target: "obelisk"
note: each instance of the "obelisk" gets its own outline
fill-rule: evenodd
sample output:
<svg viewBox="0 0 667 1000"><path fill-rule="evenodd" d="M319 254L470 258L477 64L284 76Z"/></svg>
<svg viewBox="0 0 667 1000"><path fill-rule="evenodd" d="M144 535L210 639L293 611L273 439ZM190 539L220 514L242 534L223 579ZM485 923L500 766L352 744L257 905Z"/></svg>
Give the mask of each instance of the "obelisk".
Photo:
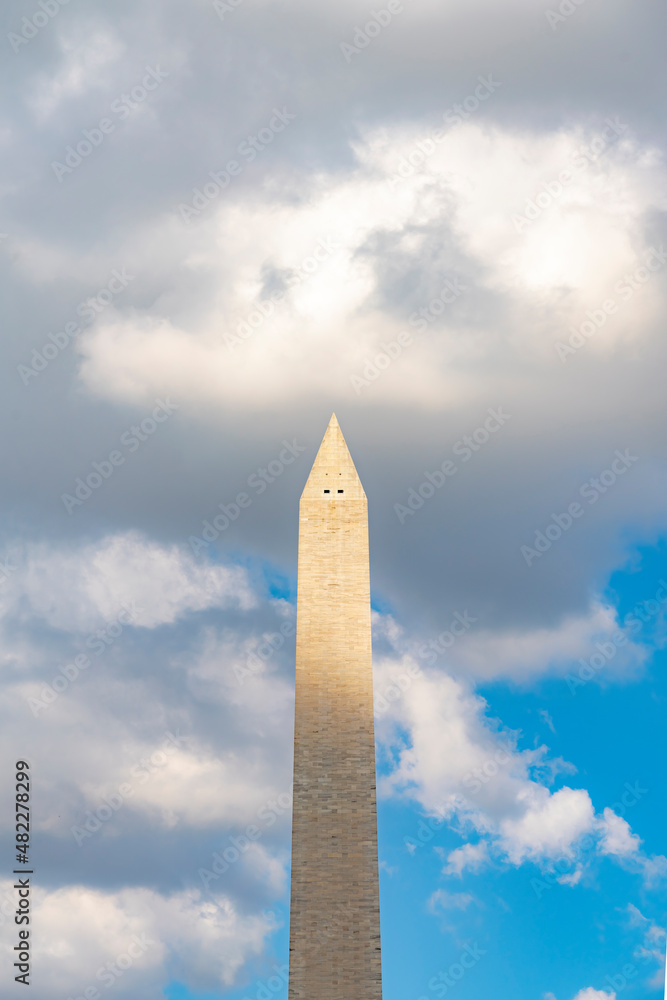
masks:
<svg viewBox="0 0 667 1000"><path fill-rule="evenodd" d="M369 566L367 499L335 416L332 416L300 500L298 570L293 814L290 931L289 1000L382 1000L381 970Z"/></svg>

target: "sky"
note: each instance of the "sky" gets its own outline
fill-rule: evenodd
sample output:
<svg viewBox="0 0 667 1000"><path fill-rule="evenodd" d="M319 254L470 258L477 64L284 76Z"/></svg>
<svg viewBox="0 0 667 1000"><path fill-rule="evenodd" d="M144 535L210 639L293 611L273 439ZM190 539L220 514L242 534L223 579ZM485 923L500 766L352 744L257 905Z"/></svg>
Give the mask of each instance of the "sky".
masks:
<svg viewBox="0 0 667 1000"><path fill-rule="evenodd" d="M30 765L31 995L35 1000L286 1000L298 500L331 414L335 411L369 498L384 1000L656 1000L663 996L667 891L666 796L667 480L664 391L667 212L664 42L667 12L661 0L340 0L335 5L289 0L8 0L1 11L0 274L2 307L0 549L1 945L3 996L23 996L15 976L15 761Z"/></svg>

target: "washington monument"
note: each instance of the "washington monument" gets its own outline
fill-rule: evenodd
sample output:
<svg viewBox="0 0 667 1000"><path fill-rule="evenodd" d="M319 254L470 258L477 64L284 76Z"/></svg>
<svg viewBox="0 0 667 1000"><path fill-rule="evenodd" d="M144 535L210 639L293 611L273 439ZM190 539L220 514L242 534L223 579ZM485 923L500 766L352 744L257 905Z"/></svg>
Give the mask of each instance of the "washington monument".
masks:
<svg viewBox="0 0 667 1000"><path fill-rule="evenodd" d="M296 662L296 685L289 981L289 1000L382 1000L371 641L367 499L335 416L331 419L301 497L299 530Z"/></svg>

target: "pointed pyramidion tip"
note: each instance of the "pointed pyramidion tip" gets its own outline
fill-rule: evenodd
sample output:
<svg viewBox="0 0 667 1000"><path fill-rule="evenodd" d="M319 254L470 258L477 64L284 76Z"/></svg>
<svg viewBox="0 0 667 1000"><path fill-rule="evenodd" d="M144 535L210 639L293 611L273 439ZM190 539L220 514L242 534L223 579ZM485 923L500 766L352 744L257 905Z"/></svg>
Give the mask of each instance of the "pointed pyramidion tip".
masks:
<svg viewBox="0 0 667 1000"><path fill-rule="evenodd" d="M345 498L352 499L366 498L364 491L335 414L333 413L326 430L301 498L317 498L324 502L344 502Z"/></svg>

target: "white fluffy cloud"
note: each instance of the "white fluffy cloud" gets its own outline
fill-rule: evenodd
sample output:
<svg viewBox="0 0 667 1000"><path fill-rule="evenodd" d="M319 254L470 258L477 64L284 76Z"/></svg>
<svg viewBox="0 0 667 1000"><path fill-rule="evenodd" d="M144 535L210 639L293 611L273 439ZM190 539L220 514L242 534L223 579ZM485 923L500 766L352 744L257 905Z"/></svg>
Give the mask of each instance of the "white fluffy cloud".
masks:
<svg viewBox="0 0 667 1000"><path fill-rule="evenodd" d="M60 815L63 828L66 822L84 824L85 818L99 809L111 798L118 799L118 789L128 784L132 790L123 797L123 809L144 814L152 824L174 827L178 824L204 828L224 824L241 824L257 820L257 811L280 794L271 782L272 776L267 760L251 761L240 760L235 750L214 754L180 750L171 755L160 748L168 744L168 737L155 748L145 746L132 766L118 766L118 762L111 762L104 774L79 772L79 789L85 800L85 811L80 805L74 813L71 804L63 800Z"/></svg>
<svg viewBox="0 0 667 1000"><path fill-rule="evenodd" d="M654 963L657 967L655 973L649 981L649 986L655 989L660 989L664 985L665 965L665 941L666 935L665 928L660 926L652 920L644 916L636 906L628 904L628 913L630 926L634 928L639 927L642 932L643 938L635 951L635 955L640 961Z"/></svg>
<svg viewBox="0 0 667 1000"><path fill-rule="evenodd" d="M558 773L573 770L561 760L549 760L547 747L518 751L516 734L499 732L485 714L486 703L458 680L442 672L420 670L408 657L401 660L386 660L378 665L379 690L402 690L401 696L389 701L377 718L377 733L395 765L379 785L384 795L396 794L416 800L427 814L447 819L464 834L474 831L480 839L449 852L443 873L458 876L465 871L478 871L495 856L517 866L527 861L548 865L563 856L574 857L578 845L584 837L603 854L639 860L639 840L625 821L608 809L598 818L587 790L566 785L552 792L549 785ZM582 876L581 866L561 879L566 884L576 884Z"/></svg>
<svg viewBox="0 0 667 1000"><path fill-rule="evenodd" d="M194 241L188 266L226 277L186 326L168 316L168 295L149 312L107 312L80 340L81 379L96 396L146 403L158 392L171 392L191 406L283 405L296 396L314 398L326 391L356 396L350 378L407 324L382 297L388 292L386 266L407 273L419 263L422 291L414 290L413 310L430 307L448 271L457 272L468 291L497 297L508 323L494 311L488 322L473 328L439 303L439 315L411 324L415 340L360 398L429 407L476 398L484 388L490 397L503 385L504 375L488 364L499 346L529 362L530 379L560 371L554 343L606 300L615 299L618 307L586 346L598 355L622 357L650 334L662 308L660 281L640 282L632 293L619 291L616 284L645 264L650 248L637 245L636 232L645 213L665 208L664 165L651 148L641 148L623 122L614 130L604 119L587 131L577 127L542 136L492 129L471 121L447 129L444 140L423 156L425 134L398 126L369 132L355 146L356 168L344 175L311 177L311 196L301 204L219 199L210 203L193 239L179 220L166 221L153 234L154 243ZM431 255L434 232L447 233L453 249L446 264ZM528 203L538 206L536 216L521 223ZM284 300L273 306L270 293L286 288ZM632 298L632 325L627 322L627 302ZM557 179L567 169L572 178L564 184Z"/></svg>
<svg viewBox="0 0 667 1000"><path fill-rule="evenodd" d="M452 851L447 855L446 864L443 870L443 874L461 876L464 871L478 872L489 860L488 847L484 840L476 844L466 844Z"/></svg>
<svg viewBox="0 0 667 1000"><path fill-rule="evenodd" d="M99 29L87 37L81 32L74 31L67 36L61 36L63 63L58 73L54 75L44 72L36 77L26 103L40 125L47 121L62 104L82 94L91 84L103 93L113 78L113 71L117 70L118 59L125 53L125 48L118 34L107 27L104 31Z"/></svg>
<svg viewBox="0 0 667 1000"><path fill-rule="evenodd" d="M507 817L500 822L501 842L511 863L518 864L527 859L555 858L569 852L586 833L593 828L594 810L587 791L565 787L551 794L547 788L532 782L517 792L516 805L522 810L519 818Z"/></svg>
<svg viewBox="0 0 667 1000"><path fill-rule="evenodd" d="M627 821L614 813L612 809L605 807L600 822L602 837L599 847L600 853L623 857L628 857L638 854L640 848L641 840L637 835L633 834Z"/></svg>
<svg viewBox="0 0 667 1000"><path fill-rule="evenodd" d="M198 891L188 890L167 895L145 888L129 888L110 893L78 884L53 890L33 889L34 918L40 929L35 941L34 967L39 996L45 1000L83 993L87 987L112 988L117 997L149 996L162 991L164 984L175 975L193 988L213 990L231 986L245 961L262 951L267 937L276 927L271 913L241 914L226 896L203 897ZM2 954L3 974L7 980L11 973L10 943L8 938ZM12 897L11 882L2 884L3 910Z"/></svg>
<svg viewBox="0 0 667 1000"><path fill-rule="evenodd" d="M649 654L644 646L634 641L626 632L622 646L611 642L612 636L622 631L615 608L595 600L584 615L568 616L552 627L515 629L501 631L482 629L477 626L457 640L446 652L448 670L456 675L483 680L494 678L509 678L522 682L528 682L538 675L547 673L564 675L570 673L576 678L582 666L588 663L594 654L600 655L596 643L604 643L607 651L606 660L602 670L594 671L594 676L615 677L635 673ZM436 654L429 648L424 651L435 662Z"/></svg>
<svg viewBox="0 0 667 1000"><path fill-rule="evenodd" d="M467 893L451 893L442 889L438 889L429 897L428 906L433 913L442 910L459 909L466 910L474 901L473 896Z"/></svg>
<svg viewBox="0 0 667 1000"><path fill-rule="evenodd" d="M2 605L5 615L20 614L21 604L25 602L33 614L59 629L84 632L117 618L124 606L132 609L132 625L149 628L173 622L189 612L215 607L238 607L246 610L256 603L244 570L240 567L211 565L197 562L185 546L171 545L163 546L147 539L137 532L128 532L108 536L100 541L69 550L39 545L27 545L16 571L12 573L4 590Z"/></svg>
<svg viewBox="0 0 667 1000"><path fill-rule="evenodd" d="M44 758L34 779L42 806L36 826L88 848L91 837L114 839L128 817L136 817L156 830L186 826L201 829L240 827L257 822L260 810L281 816L281 829L289 822L290 810L271 805L291 794L289 745L293 708L293 687L278 673L268 671L240 685L232 672L234 661L244 663L244 648L256 640L208 629L200 651L162 664L164 677L159 684L185 685L187 695L179 705L136 719L134 707L150 704L155 695L155 676L132 676L110 689L108 672L96 661L52 701L46 699L44 682L24 679L0 693L0 710L4 716L3 741L11 746L30 711L28 705L37 705L40 730L51 742L52 750ZM218 734L203 730L201 720L211 704L219 714L222 727ZM63 737L74 729L79 734L76 743ZM86 755L80 752L81 744L89 747Z"/></svg>
<svg viewBox="0 0 667 1000"><path fill-rule="evenodd" d="M579 991L573 1000L615 1000L616 994L615 992L608 993L608 992L597 990L591 987L589 987Z"/></svg>
<svg viewBox="0 0 667 1000"><path fill-rule="evenodd" d="M281 816L280 830L288 824L290 809L273 810L271 803L290 792L289 734L292 726L293 687L280 671L281 657L277 652L250 672L247 659L267 631L261 623L285 620L285 603L270 601L260 608L242 567L198 564L184 546L161 546L134 532L116 535L77 548L59 549L33 545L13 554L3 593L5 683L0 693L3 744L8 755L20 744L27 719L38 726L32 751L42 759L33 780L42 806L34 822L42 830L91 851L91 842L112 844L129 822L164 831L186 826L202 830L240 828L257 821L258 809ZM279 884L283 864L263 849L246 860L262 883ZM183 616L213 609L234 611L234 628L223 616L194 624L192 635L181 633L178 625ZM172 625L161 651L144 652L137 630ZM62 648L40 642L44 621L62 631ZM113 633L110 628L123 605L132 608L134 617ZM214 705L219 724L212 730L206 718ZM89 665L78 669L74 657L84 653ZM94 630L101 625L109 643L101 643ZM42 738L49 743L49 752L41 755Z"/></svg>
<svg viewBox="0 0 667 1000"><path fill-rule="evenodd" d="M594 811L586 790L565 787L554 793L531 777L531 769L540 767L546 749L516 752L514 735L494 733L485 717L485 702L447 674L420 671L378 727L380 738L392 742L391 720L398 720L409 732L409 742L399 747L396 767L381 785L385 793L394 792L415 798L429 814L451 817L457 814L481 833L493 836L506 857L515 865L527 858L544 859L559 857L593 827ZM478 866L482 860L481 847L474 851L453 857L449 862L457 873L471 862ZM385 667L387 679L409 668L409 661Z"/></svg>

